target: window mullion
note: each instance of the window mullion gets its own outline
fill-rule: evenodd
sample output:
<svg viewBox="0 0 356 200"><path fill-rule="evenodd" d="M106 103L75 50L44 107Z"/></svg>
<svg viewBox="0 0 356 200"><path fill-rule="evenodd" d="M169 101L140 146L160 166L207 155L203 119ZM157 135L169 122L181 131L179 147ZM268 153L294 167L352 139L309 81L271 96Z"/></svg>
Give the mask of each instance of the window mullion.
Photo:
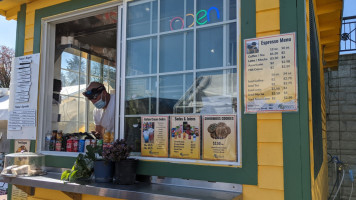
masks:
<svg viewBox="0 0 356 200"><path fill-rule="evenodd" d="M196 104L197 106L196 99L196 85L197 87L196 78L196 71L197 65L196 67L197 57L197 30L196 23L194 23L193 27L194 27L193 44L193 78L193 85L194 83L193 90L193 95L194 93L193 100L193 104L192 102L193 108L193 113L196 113ZM194 17L195 15L194 21L196 18L197 3L196 0L194 0Z"/></svg>
<svg viewBox="0 0 356 200"><path fill-rule="evenodd" d="M157 50L156 48L157 54L157 66L156 85L156 97L157 95L156 102L156 114L159 114L159 97L160 99L159 93L159 89L160 85L159 80L159 75L160 57L160 0L158 0L158 6L157 13L158 11L157 18Z"/></svg>
<svg viewBox="0 0 356 200"><path fill-rule="evenodd" d="M90 124L89 120L89 100L85 99L86 104L85 105L86 109L88 112L86 112L86 131L89 131L89 122ZM86 68L86 85L88 85L90 81L90 76L89 72L90 74L89 68L90 70L89 64L90 66L90 60L88 60L88 55L86 54L87 55L86 58L87 62L86 63L87 70Z"/></svg>

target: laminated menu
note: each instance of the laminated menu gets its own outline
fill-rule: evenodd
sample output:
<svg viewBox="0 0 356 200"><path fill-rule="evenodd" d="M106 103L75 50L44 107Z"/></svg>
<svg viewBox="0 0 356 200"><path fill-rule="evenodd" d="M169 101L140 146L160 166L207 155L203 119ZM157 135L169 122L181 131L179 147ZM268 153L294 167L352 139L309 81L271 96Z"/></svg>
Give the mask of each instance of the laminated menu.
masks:
<svg viewBox="0 0 356 200"><path fill-rule="evenodd" d="M244 81L245 113L283 112L287 112L298 111L297 67L296 58L296 37L295 33L289 33L285 34L249 39L245 39Z"/></svg>
<svg viewBox="0 0 356 200"><path fill-rule="evenodd" d="M201 135L200 120L200 116L171 116L170 119L171 124L170 133L170 157L175 158L196 159L200 159L200 143Z"/></svg>
<svg viewBox="0 0 356 200"><path fill-rule="evenodd" d="M203 137L203 160L211 160L232 161L237 161L237 147L236 142L237 144L236 129L236 115L207 115L202 117L203 119L203 131L202 129Z"/></svg>
<svg viewBox="0 0 356 200"><path fill-rule="evenodd" d="M141 117L141 129L142 127L141 136L141 156L154 157L168 157L168 117L164 116L152 116L148 117Z"/></svg>

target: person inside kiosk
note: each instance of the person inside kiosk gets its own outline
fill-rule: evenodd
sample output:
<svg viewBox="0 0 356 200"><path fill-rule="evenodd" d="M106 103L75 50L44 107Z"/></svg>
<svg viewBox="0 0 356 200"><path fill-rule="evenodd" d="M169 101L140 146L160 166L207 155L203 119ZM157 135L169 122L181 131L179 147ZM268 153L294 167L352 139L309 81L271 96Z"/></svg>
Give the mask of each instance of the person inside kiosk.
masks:
<svg viewBox="0 0 356 200"><path fill-rule="evenodd" d="M95 107L93 111L93 115L95 126L95 131L99 133L102 137L106 130L107 131L113 131L114 129L115 105L115 94L109 94L106 90L105 86L101 83L97 82L91 82L86 89L86 91L82 93L87 99L91 101Z"/></svg>

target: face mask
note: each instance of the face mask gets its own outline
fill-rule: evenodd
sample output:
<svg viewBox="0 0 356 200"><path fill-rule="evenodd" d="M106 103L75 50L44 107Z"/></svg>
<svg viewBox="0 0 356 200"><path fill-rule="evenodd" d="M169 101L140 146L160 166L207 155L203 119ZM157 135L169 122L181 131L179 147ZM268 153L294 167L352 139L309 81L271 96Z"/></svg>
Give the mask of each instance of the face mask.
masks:
<svg viewBox="0 0 356 200"><path fill-rule="evenodd" d="M103 101L101 96L101 99L94 104L94 105L97 109L101 109L105 107L106 103L106 101Z"/></svg>

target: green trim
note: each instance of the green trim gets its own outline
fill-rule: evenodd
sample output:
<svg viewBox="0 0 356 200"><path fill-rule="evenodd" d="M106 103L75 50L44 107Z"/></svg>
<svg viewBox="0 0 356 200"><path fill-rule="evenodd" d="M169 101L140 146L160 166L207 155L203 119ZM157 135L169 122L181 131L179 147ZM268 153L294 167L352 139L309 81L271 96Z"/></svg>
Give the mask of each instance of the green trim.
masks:
<svg viewBox="0 0 356 200"><path fill-rule="evenodd" d="M24 55L24 50L25 36L26 16L26 4L22 4L20 7L20 10L17 14L17 25L16 36L15 53L15 57L22 56ZM8 188L7 199L12 199L12 185L10 184L9 183ZM16 141L12 139L11 141L10 139L10 147L9 151L10 153L14 153L14 141Z"/></svg>
<svg viewBox="0 0 356 200"><path fill-rule="evenodd" d="M309 131L308 100L307 58L306 43L306 16L305 12L306 6L304 0L298 0L294 1L286 0L280 0L280 25L281 33L296 32L298 80L299 108L299 112L293 113L283 113L283 120L282 124L283 130L283 143L284 177L284 199L301 199L306 200L311 199L310 155L309 144Z"/></svg>
<svg viewBox="0 0 356 200"><path fill-rule="evenodd" d="M149 175L173 177L202 180L228 182L243 184L257 185L257 120L256 115L244 115L241 109L242 115L242 161L243 165L242 168L194 165L190 164L182 164L163 162L141 161L140 160L137 172L138 174ZM68 2L37 10L35 14L34 41L33 53L40 53L41 27L41 19L47 17L66 12L105 2L108 0L93 0L89 1L73 0ZM254 0L241 0L241 14L242 18L241 23L241 37L242 41L248 38L252 38L256 36L256 8ZM55 156L46 156L46 166L66 168L72 167L75 158ZM241 43L241 52L242 64L244 59L243 43ZM243 92L241 95L241 106L244 107ZM241 88L243 88L243 77L241 77ZM243 67L241 72L243 75Z"/></svg>
<svg viewBox="0 0 356 200"><path fill-rule="evenodd" d="M20 10L17 15L17 25L16 36L16 40L15 55L16 57L24 55L24 49L25 35L26 17L26 4L22 4Z"/></svg>
<svg viewBox="0 0 356 200"><path fill-rule="evenodd" d="M45 166L49 167L66 168L72 168L72 167L74 163L76 158L74 157L56 156L45 156Z"/></svg>
<svg viewBox="0 0 356 200"><path fill-rule="evenodd" d="M12 184L8 184L8 189L7 193L8 191L7 195L7 199L11 200L12 198Z"/></svg>

